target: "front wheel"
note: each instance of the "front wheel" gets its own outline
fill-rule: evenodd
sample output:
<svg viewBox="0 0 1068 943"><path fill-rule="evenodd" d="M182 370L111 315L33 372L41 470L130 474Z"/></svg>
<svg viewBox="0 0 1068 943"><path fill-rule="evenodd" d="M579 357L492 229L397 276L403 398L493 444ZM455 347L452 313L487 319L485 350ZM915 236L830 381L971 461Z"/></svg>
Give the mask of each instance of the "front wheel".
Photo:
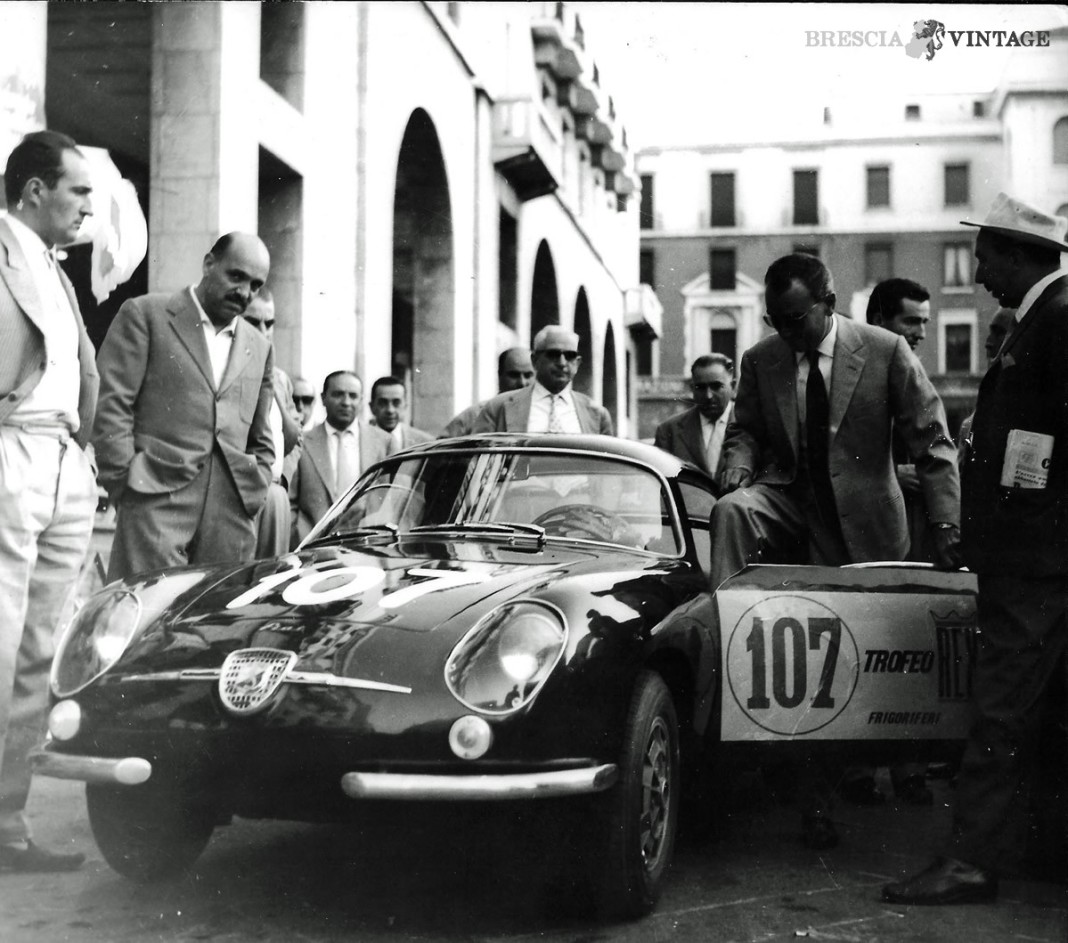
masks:
<svg viewBox="0 0 1068 943"><path fill-rule="evenodd" d="M216 819L211 810L194 805L180 790L162 790L148 785L128 787L87 784L86 793L89 820L95 840L105 860L116 872L133 881L145 883L166 878L183 872L198 858L210 840Z"/></svg>
<svg viewBox="0 0 1068 943"><path fill-rule="evenodd" d="M620 781L607 794L608 805L603 811L603 834L605 855L601 863L600 902L602 911L613 916L633 918L649 913L656 904L673 854L679 806L679 741L677 716L669 690L660 676L652 672L644 672L638 677L629 707L620 762Z"/></svg>

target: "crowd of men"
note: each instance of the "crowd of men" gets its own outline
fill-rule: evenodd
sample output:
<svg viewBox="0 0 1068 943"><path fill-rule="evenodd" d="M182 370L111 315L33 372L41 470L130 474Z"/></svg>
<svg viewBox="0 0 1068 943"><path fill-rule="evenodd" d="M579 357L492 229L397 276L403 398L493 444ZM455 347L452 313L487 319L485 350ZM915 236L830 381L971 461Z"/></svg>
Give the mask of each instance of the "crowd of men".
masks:
<svg viewBox="0 0 1068 943"><path fill-rule="evenodd" d="M892 278L873 289L865 325L837 313L832 274L817 257L797 253L773 261L765 276L767 336L743 354L737 379L730 359L715 352L698 357L692 367L693 406L658 426L654 444L705 470L719 497L712 514L711 590L750 562L852 563L912 559L954 570L964 563L978 574L979 653L974 686L979 717L961 767L953 844L927 871L883 889L887 901L937 903L988 899L996 894L998 867L1019 844L1011 808L1030 763L1043 695L1065 665L1068 547L1068 274L1061 262L1068 222L1001 195L977 231L977 279L1001 304L987 343L991 364L959 443L951 439L942 403L915 354L930 316L929 293L908 279ZM0 220L0 574L0 870L67 870L79 867L83 856L36 846L24 811L30 784L29 752L41 734L54 629L68 617L93 525L98 481L117 511L109 580L163 567L272 556L294 547L366 468L388 455L433 438L408 424L406 382L390 375L373 382L365 416L362 378L348 368L331 372L318 395L326 418L315 423L316 390L275 367L269 251L255 234L225 234L206 252L198 282L171 294L150 294L124 302L96 356L86 334L72 287L56 262L55 249L73 241L91 208L88 166L72 139L52 131L27 135L11 154L4 177L8 214ZM578 334L554 324L537 332L530 349L507 349L498 360L499 394L458 414L442 435L493 432L615 434L609 412L572 387L581 363ZM804 803L804 838L815 848L837 842L823 793L814 786ZM921 767L891 769L894 788L909 801L930 802ZM850 777L857 795L872 797L872 770L858 766Z"/></svg>

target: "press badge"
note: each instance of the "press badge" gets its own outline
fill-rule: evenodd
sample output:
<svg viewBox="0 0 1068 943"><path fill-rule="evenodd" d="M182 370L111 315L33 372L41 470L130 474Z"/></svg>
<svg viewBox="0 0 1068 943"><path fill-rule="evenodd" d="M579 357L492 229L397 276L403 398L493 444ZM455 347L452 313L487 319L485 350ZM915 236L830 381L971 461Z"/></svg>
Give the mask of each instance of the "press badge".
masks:
<svg viewBox="0 0 1068 943"><path fill-rule="evenodd" d="M1053 436L1019 429L1011 429L1008 435L1004 460L1000 482L1001 486L1019 489L1042 489L1046 487L1054 441Z"/></svg>

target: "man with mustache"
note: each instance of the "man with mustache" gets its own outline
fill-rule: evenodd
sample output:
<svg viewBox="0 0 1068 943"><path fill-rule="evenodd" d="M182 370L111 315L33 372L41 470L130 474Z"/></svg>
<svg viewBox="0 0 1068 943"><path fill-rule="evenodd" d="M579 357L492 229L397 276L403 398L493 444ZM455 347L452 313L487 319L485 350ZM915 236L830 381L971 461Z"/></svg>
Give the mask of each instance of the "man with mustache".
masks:
<svg viewBox="0 0 1068 943"><path fill-rule="evenodd" d="M101 481L118 513L107 579L111 580L162 567L252 559L256 536L255 519L266 498L274 453L269 417L273 393L273 355L270 341L242 318L248 306L267 278L271 259L264 243L253 234L234 232L221 237L204 258L200 283L172 295L152 294L125 301L111 326L97 358L102 382L93 438Z"/></svg>

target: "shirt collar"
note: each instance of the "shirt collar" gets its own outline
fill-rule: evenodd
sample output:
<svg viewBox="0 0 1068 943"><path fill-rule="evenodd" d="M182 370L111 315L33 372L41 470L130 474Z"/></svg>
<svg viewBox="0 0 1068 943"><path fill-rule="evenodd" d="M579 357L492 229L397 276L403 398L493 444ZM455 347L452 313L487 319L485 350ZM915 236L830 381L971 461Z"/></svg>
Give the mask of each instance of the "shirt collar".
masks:
<svg viewBox="0 0 1068 943"><path fill-rule="evenodd" d="M1015 321L1019 323L1049 285L1059 278L1068 275L1068 269L1062 266L1034 284L1024 296L1016 312Z"/></svg>
<svg viewBox="0 0 1068 943"><path fill-rule="evenodd" d="M337 436L344 432L351 432L355 433L358 427L358 419L354 419L351 424L343 429L339 429L334 426L328 421L324 420L324 426L326 427L328 434Z"/></svg>
<svg viewBox="0 0 1068 943"><path fill-rule="evenodd" d="M702 413L699 414L703 426L716 426L726 424L729 420L733 405L733 400L727 404L727 406L717 420L710 420Z"/></svg>
<svg viewBox="0 0 1068 943"><path fill-rule="evenodd" d="M233 337L236 331L237 316L228 323L226 327L217 330L214 324L204 310L195 291L195 286L189 286L189 293L199 315L201 325L208 327L217 334L227 334Z"/></svg>
<svg viewBox="0 0 1068 943"><path fill-rule="evenodd" d="M831 328L816 349L820 354L829 358L833 359L838 326L837 315L833 313L831 315ZM807 355L806 351L795 352L795 361L799 364Z"/></svg>
<svg viewBox="0 0 1068 943"><path fill-rule="evenodd" d="M53 251L46 246L40 236L24 223L9 213L6 218L20 246L27 258L39 258L44 255L52 255Z"/></svg>
<svg viewBox="0 0 1068 943"><path fill-rule="evenodd" d="M538 399L551 399L553 394L535 379L533 386L534 396ZM570 384L557 394L555 394L567 403L573 405L573 401L571 393L571 386Z"/></svg>

